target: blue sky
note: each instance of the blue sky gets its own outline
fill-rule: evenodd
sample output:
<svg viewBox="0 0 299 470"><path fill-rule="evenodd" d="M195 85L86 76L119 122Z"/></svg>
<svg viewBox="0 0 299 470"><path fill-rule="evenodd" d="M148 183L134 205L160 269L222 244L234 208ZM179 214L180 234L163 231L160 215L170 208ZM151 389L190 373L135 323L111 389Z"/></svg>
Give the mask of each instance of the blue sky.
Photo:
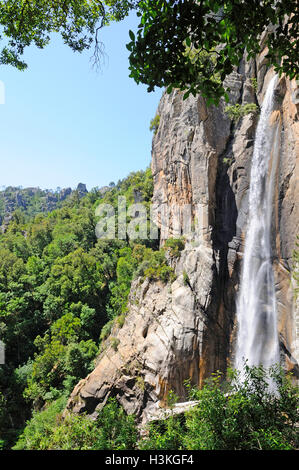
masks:
<svg viewBox="0 0 299 470"><path fill-rule="evenodd" d="M86 183L88 189L97 186L102 186L123 178L133 171L146 168L150 163L152 134L149 130L150 120L154 117L162 91L148 93L145 86L136 84L129 76L128 52L125 46L129 41L128 29L136 30L137 22L135 15L131 15L125 21L111 25L102 31L102 40L105 44L106 62L98 73L91 66L91 50L78 55L72 51L56 36L49 46L42 51L34 47L27 50L25 58L29 66L25 72L21 72L11 67L0 66L0 80L5 86L5 104L0 105L0 151L1 159L0 186L37 186L41 188L74 187L80 182Z"/></svg>

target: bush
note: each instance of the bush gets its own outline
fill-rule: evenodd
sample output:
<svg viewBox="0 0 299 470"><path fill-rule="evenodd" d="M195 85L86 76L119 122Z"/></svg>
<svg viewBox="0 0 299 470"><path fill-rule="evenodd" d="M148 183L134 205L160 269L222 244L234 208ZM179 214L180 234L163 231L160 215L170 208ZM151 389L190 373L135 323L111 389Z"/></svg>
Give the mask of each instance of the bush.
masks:
<svg viewBox="0 0 299 470"><path fill-rule="evenodd" d="M230 371L228 381L223 381L221 374L215 374L209 379L201 390L189 388L189 395L191 400L198 400L198 405L185 413L183 421L173 416L165 422L150 425L148 437L140 443L141 448L154 449L169 449L180 448L190 450L285 450L298 448L298 388L294 386L279 367L273 367L267 371L262 367L251 367L245 366L245 382L240 383L237 372ZM275 393L269 389L269 381L273 382Z"/></svg>
<svg viewBox="0 0 299 470"><path fill-rule="evenodd" d="M171 257L179 257L182 250L184 249L185 245L185 240L182 238L177 239L173 238L170 238L165 241L165 245L164 245L166 249L169 249Z"/></svg>
<svg viewBox="0 0 299 470"><path fill-rule="evenodd" d="M157 133L160 122L160 117L157 113L156 116L151 120L150 125L150 131L154 131L154 135L155 134Z"/></svg>
<svg viewBox="0 0 299 470"><path fill-rule="evenodd" d="M124 326L125 320L125 316L123 313L121 316L120 314L117 318L116 316L116 322L118 327L121 328L122 328L123 324Z"/></svg>
<svg viewBox="0 0 299 470"><path fill-rule="evenodd" d="M151 257L145 261L149 264L144 265L145 269L143 274L144 278L148 278L149 280L154 281L160 280L165 283L169 281L173 281L175 278L174 269L168 265L165 256L164 249L157 252L153 252Z"/></svg>
<svg viewBox="0 0 299 470"><path fill-rule="evenodd" d="M258 114L259 110L259 108L256 104L252 103L247 103L249 104L242 105L238 104L234 105L229 105L225 108L225 112L227 113L231 120L238 122L240 118L241 118L246 115L251 113L256 114Z"/></svg>
<svg viewBox="0 0 299 470"><path fill-rule="evenodd" d="M167 260L165 256L165 250L161 249L158 251L154 251L150 248L143 247L142 253L139 249L139 264L134 274L135 279L139 277L143 279L143 280L147 278L152 281L156 281L160 280L165 283L173 281L175 278L175 274L173 268L167 264ZM134 253L136 255L135 250Z"/></svg>
<svg viewBox="0 0 299 470"><path fill-rule="evenodd" d="M257 92L258 87L258 83L256 78L254 77L250 79L251 84L255 92Z"/></svg>
<svg viewBox="0 0 299 470"><path fill-rule="evenodd" d="M171 416L163 422L153 422L149 424L148 428L150 437L140 442L139 447L142 450L179 450L183 449L183 445L184 427L182 423L182 419L178 416Z"/></svg>
<svg viewBox="0 0 299 470"><path fill-rule="evenodd" d="M110 341L111 346L115 352L117 351L119 343L120 343L120 340L118 338L112 337L111 336Z"/></svg>
<svg viewBox="0 0 299 470"><path fill-rule="evenodd" d="M100 338L103 342L106 338L107 339L111 332L114 325L114 320L112 319L104 325L101 331Z"/></svg>
<svg viewBox="0 0 299 470"><path fill-rule="evenodd" d="M61 398L53 403L44 411L35 414L26 427L13 449L18 450L111 450L135 449L137 438L137 433L134 416L130 416L126 415L123 409L119 407L115 399L110 399L106 405L101 411L96 421L91 420L85 416L69 414L62 420L61 412L65 403L65 399Z"/></svg>
<svg viewBox="0 0 299 470"><path fill-rule="evenodd" d="M61 412L66 404L66 397L63 396L50 404L46 409L40 412L34 412L30 421L28 421L24 430L13 449L14 450L43 450L48 448L49 439L53 432L53 430L57 424Z"/></svg>
<svg viewBox="0 0 299 470"><path fill-rule="evenodd" d="M183 271L183 281L184 285L190 285L190 282L189 277L186 271Z"/></svg>

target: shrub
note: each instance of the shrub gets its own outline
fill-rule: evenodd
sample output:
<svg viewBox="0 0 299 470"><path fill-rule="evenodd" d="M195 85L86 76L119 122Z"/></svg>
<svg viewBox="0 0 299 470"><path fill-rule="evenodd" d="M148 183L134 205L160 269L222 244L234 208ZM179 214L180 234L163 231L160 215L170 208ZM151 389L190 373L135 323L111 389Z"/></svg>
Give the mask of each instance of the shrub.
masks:
<svg viewBox="0 0 299 470"><path fill-rule="evenodd" d="M113 351L117 351L119 343L120 343L120 340L118 338L112 337L111 336L110 341L111 347L115 350Z"/></svg>
<svg viewBox="0 0 299 470"><path fill-rule="evenodd" d="M126 315L122 314L120 315L116 318L116 322L119 328L123 328L122 327L124 324L125 320L125 316Z"/></svg>
<svg viewBox="0 0 299 470"><path fill-rule="evenodd" d="M189 277L186 271L184 271L183 274L183 281L184 285L189 285L190 283Z"/></svg>
<svg viewBox="0 0 299 470"><path fill-rule="evenodd" d="M141 277L143 280L147 278L153 281L161 280L162 282L166 283L175 279L175 274L173 268L167 264L167 260L165 256L165 250L161 249L158 251L154 251L150 248L144 248L142 254L139 254L139 263L140 263L135 271L134 276L136 278Z"/></svg>
<svg viewBox="0 0 299 470"><path fill-rule="evenodd" d="M255 104L253 103L249 103L244 105L237 104L233 105L229 105L225 108L225 112L226 112L232 121L238 122L240 118L241 118L246 115L252 113L257 115L259 111L259 107Z"/></svg>
<svg viewBox="0 0 299 470"><path fill-rule="evenodd" d="M180 252L184 249L185 245L185 241L184 238L180 238L176 239L174 238L170 238L165 241L165 245L164 245L166 249L169 249L170 255L173 257L178 257L180 256Z"/></svg>
<svg viewBox="0 0 299 470"><path fill-rule="evenodd" d="M164 249L157 252L153 252L152 256L149 258L147 267L144 271L144 278L148 278L149 280L154 281L160 280L165 283L169 281L173 281L175 278L174 269L168 265L165 256Z"/></svg>
<svg viewBox="0 0 299 470"><path fill-rule="evenodd" d="M167 420L158 422L156 420L148 425L149 438L140 441L139 446L140 450L179 450L183 449L183 444L184 428L181 417L172 415Z"/></svg>
<svg viewBox="0 0 299 470"><path fill-rule="evenodd" d="M154 131L154 134L156 134L158 130L160 122L160 115L156 114L156 116L151 120L150 125L150 131Z"/></svg>
<svg viewBox="0 0 299 470"><path fill-rule="evenodd" d="M134 416L128 416L124 411L117 403L115 399L110 399L100 413L96 421L93 421L83 415L77 415L69 414L63 420L61 417L61 412L65 403L61 397L44 411L35 414L26 427L13 449L19 450L113 450L134 449L137 439L137 433Z"/></svg>
<svg viewBox="0 0 299 470"><path fill-rule="evenodd" d="M257 91L258 87L258 83L256 78L254 77L250 79L251 84L255 92Z"/></svg>
<svg viewBox="0 0 299 470"><path fill-rule="evenodd" d="M149 436L140 443L141 448L154 449L161 449L180 448L190 450L286 450L298 448L298 388L292 385L291 381L278 366L266 370L262 367L251 367L245 366L245 380L241 384L238 378L238 374L234 371L230 371L228 380L224 381L220 373L215 374L209 379L201 390L193 389L188 385L190 399L198 401L198 405L186 412L183 420L174 416L162 423L154 423L149 426ZM275 392L269 390L269 381L273 381Z"/></svg>
<svg viewBox="0 0 299 470"><path fill-rule="evenodd" d="M46 407L46 409L40 412L33 412L33 415L30 421L28 421L24 430L13 449L14 450L43 450L48 448L49 443L49 439L53 432L53 430L57 424L61 412L66 404L66 397L63 396L56 400Z"/></svg>
<svg viewBox="0 0 299 470"><path fill-rule="evenodd" d="M112 319L104 325L101 331L100 338L103 342L106 338L107 339L111 332L114 324L114 320Z"/></svg>

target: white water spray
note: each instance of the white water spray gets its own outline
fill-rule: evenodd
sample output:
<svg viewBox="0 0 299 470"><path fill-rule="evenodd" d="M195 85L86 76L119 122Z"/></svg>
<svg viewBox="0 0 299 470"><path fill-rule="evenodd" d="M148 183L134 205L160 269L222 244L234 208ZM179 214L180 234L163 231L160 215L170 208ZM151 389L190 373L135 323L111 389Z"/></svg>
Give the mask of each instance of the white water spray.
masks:
<svg viewBox="0 0 299 470"><path fill-rule="evenodd" d="M271 151L279 126L271 126L270 117L273 110L274 94L277 76L274 76L270 82L263 101L259 122L257 127L252 162L249 196L249 215L244 252L243 267L240 289L237 305L238 334L237 339L235 366L241 373L241 379L245 359L249 366L262 365L267 368L279 362L279 347L277 327L277 312L271 251L271 228L274 186L278 151L274 148L271 160Z"/></svg>

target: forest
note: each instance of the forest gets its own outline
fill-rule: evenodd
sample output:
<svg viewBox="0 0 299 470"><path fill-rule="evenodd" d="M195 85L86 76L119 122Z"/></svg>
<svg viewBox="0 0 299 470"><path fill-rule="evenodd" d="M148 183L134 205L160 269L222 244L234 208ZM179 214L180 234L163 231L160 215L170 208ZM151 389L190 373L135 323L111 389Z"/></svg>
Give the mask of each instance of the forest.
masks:
<svg viewBox="0 0 299 470"><path fill-rule="evenodd" d="M247 373L253 383L237 389L232 376L225 386L220 388L221 376L216 374L201 391L185 383L191 400L198 399L201 404L182 417L174 415L164 422L150 423L149 438L140 441L136 417L125 413L114 398L110 399L95 422L84 415L63 415L67 400L75 385L93 369L98 355L105 349L107 340L117 349L116 339L109 333L123 327L132 280L137 277L166 282L175 275L168 261L183 249L183 240L169 239L162 250L155 240L98 240L95 235L96 218L94 209L101 204L111 204L117 209L118 197L125 196L128 204L133 203L137 192L142 196L142 203L147 207L152 198L153 184L151 170L147 169L130 175L103 193L96 188L80 199L75 190L62 207L45 214L29 215L19 209L14 212L12 220L0 238L0 276L1 336L5 345L5 364L1 366L0 423L2 449L29 450L174 449L251 449L259 446L263 449L292 449L297 447L296 412L297 389L281 370L274 367L271 373L279 386L280 396L273 401L267 390L267 377L264 368L248 368ZM176 403L176 396L170 393L169 405ZM226 407L228 389L233 394ZM215 427L222 429L220 437L215 434ZM194 442L194 431L199 437Z"/></svg>
<svg viewBox="0 0 299 470"><path fill-rule="evenodd" d="M4 447L12 444L33 410L41 410L46 404L57 400L60 405L80 379L85 377L92 369L102 341L108 335L113 323L122 324L126 310L126 305L132 279L139 266L146 260L149 266L163 265L163 253L157 261L157 246L147 246L143 241L97 240L95 233L96 220L95 209L100 203L108 203L117 207L118 196L125 196L128 203L134 203L134 191L140 191L144 205L149 204L152 194L152 180L150 169L131 175L103 194L95 189L81 199L76 191L65 202L62 207L45 214L29 215L20 209L16 209L6 231L0 235L1 267L1 337L5 345L5 365L1 365L1 442Z"/></svg>

